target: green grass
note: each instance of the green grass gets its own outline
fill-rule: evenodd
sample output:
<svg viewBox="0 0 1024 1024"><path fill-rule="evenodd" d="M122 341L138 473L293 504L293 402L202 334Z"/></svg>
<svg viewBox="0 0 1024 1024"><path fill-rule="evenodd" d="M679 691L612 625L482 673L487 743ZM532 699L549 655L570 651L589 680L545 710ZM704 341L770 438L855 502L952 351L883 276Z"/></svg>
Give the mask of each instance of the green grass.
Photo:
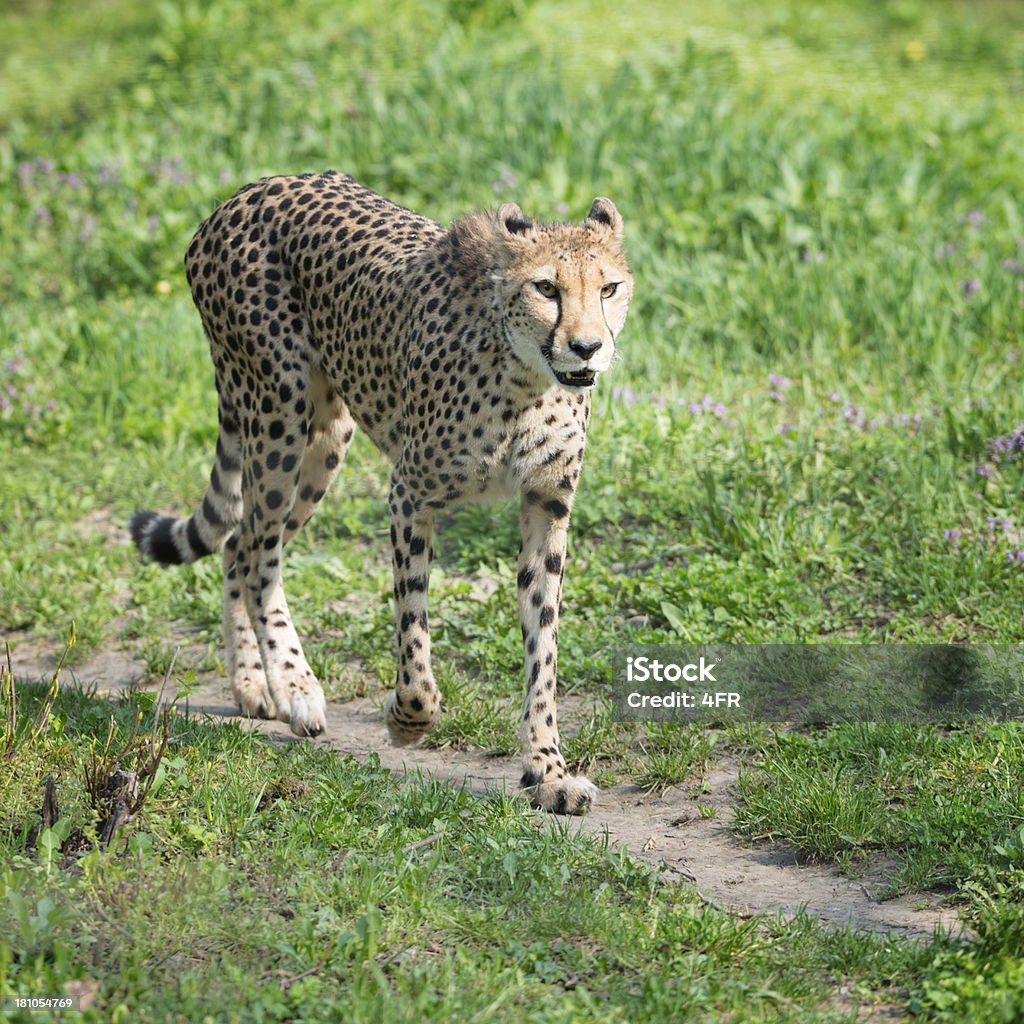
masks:
<svg viewBox="0 0 1024 1024"><path fill-rule="evenodd" d="M44 868L25 844L45 772L60 769L70 818L83 824L74 786L99 709L65 704L51 737L4 796L6 891L62 910L1 947L7 974L35 990L84 973L103 978L104 1018L159 1019L172 1002L190 1017L202 992L245 1019L312 1016L319 997L363 1014L442 1015L442 1000L469 1019L661 1019L670 1005L694 1019L843 1019L843 1000L795 1005L825 975L940 1020L981 1019L1019 1004L1021 746L1018 726L941 731L888 724L806 732L637 729L609 718L610 658L619 644L683 641L1022 642L1024 462L993 444L1024 422L1024 155L1018 101L1024 82L1024 17L1008 0L864 3L764 0L743 10L697 2L630 5L459 0L381 10L366 2L136 4L21 0L0 20L0 628L56 650L74 620L73 667L98 649L121 645L161 676L173 651L167 620L195 633L214 667L220 632L219 567L211 561L169 572L141 563L113 530L136 506L187 509L202 493L215 439L216 406L206 345L179 267L190 233L220 200L259 174L337 167L438 220L513 198L540 218L581 218L595 194L611 195L624 215L637 289L618 364L601 387L571 534L560 642L561 687L586 703L566 755L604 785L627 780L652 788L694 782L721 750L746 758L740 828L852 869L879 852L896 863L895 886L940 891L962 902L978 941L927 952L763 921L748 926L708 911L610 851L534 829L529 812L302 751L274 752L235 732L183 727L174 751L175 783L138 824L128 860L92 851L82 876ZM336 490L288 554L289 598L310 658L334 700L390 686L393 669L384 462L358 437ZM511 750L522 668L514 582L516 510L502 506L455 511L442 524L431 588L435 657L447 707L434 743ZM314 793L257 812L260 787L284 776L305 778ZM183 937L170 961L157 951L168 934ZM516 864L552 864L530 883ZM400 851L437 831L447 837L405 855ZM224 933L228 912L247 923Z"/></svg>
<svg viewBox="0 0 1024 1024"><path fill-rule="evenodd" d="M744 802L736 823L749 836L787 840L808 856L829 858L841 853L879 849L902 854L903 864L895 883L932 888L957 885L988 874L993 868L993 851L1002 844L1016 845L1020 822L1024 821L1024 804L1018 781L1024 773L1024 739L1016 726L988 726L983 729L950 731L932 727L863 725L838 726L816 735L779 734L764 749L757 771L747 776L742 786Z"/></svg>
<svg viewBox="0 0 1024 1024"><path fill-rule="evenodd" d="M565 828L537 827L536 814L515 798L480 799L437 782L395 779L373 760L363 765L302 744L277 749L233 725L223 728L173 721L173 743L159 768L144 813L129 833L108 850L88 847L74 859L60 854L62 839L96 827L79 780L96 735L106 735L111 705L65 691L58 699L54 729L19 747L20 772L4 784L0 826L6 861L2 874L0 973L17 992L57 992L70 978L100 978L100 1006L82 1020L423 1020L654 1021L673 1013L708 1022L734 1013L746 1020L841 1021L850 1017L819 1005L841 980L871 993L923 966L935 953L926 946L840 932L823 934L806 922L745 921L705 907L685 887L673 886L602 841ZM36 800L32 767L60 768L60 819L26 848ZM120 744L134 711L127 703L113 710ZM22 689L21 710L26 722L36 706Z"/></svg>

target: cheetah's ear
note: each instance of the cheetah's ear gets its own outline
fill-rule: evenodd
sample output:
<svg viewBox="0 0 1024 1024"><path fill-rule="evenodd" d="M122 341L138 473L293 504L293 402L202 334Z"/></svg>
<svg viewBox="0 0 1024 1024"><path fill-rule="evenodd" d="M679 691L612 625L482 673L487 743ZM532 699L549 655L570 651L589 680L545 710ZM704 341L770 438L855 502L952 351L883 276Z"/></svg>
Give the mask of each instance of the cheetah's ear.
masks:
<svg viewBox="0 0 1024 1024"><path fill-rule="evenodd" d="M526 216L518 205L513 203L505 203L500 206L495 217L496 222L499 232L516 236L525 236L533 232L535 224Z"/></svg>
<svg viewBox="0 0 1024 1024"><path fill-rule="evenodd" d="M584 221L584 225L609 230L617 241L622 242L624 231L624 227L622 218L613 202L605 197L596 197L588 214Z"/></svg>

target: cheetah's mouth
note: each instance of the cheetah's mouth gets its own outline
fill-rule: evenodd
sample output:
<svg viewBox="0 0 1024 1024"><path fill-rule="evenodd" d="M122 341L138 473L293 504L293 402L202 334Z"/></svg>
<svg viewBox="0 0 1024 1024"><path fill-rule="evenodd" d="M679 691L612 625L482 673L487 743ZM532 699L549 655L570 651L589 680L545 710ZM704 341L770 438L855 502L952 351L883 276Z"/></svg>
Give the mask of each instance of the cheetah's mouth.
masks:
<svg viewBox="0 0 1024 1024"><path fill-rule="evenodd" d="M553 370L555 378L562 386L573 389L588 389L594 387L597 377L597 371L585 369L563 372Z"/></svg>

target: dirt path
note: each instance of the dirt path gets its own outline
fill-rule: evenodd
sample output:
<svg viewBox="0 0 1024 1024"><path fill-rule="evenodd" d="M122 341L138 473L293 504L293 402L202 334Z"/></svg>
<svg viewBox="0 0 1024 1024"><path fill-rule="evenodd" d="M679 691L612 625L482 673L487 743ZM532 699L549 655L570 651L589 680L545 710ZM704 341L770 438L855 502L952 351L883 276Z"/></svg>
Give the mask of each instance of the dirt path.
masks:
<svg viewBox="0 0 1024 1024"><path fill-rule="evenodd" d="M714 806L715 817L703 818L690 794L694 783L652 795L626 783L604 791L587 817L570 820L573 828L602 833L640 859L658 867L669 879L689 881L706 901L720 908L744 915L768 911L792 916L802 911L827 924L922 938L941 930L957 932L960 926L956 912L931 893L880 900L886 881L884 864L870 868L859 878L845 877L826 865L799 865L792 851L776 845L744 845L731 829L739 764L728 756L714 765L706 775L700 804ZM519 772L515 759L490 757L471 750L396 749L389 745L383 716L375 700L358 699L328 705L328 731L316 743L361 759L377 751L384 766L397 772L423 772L482 793L490 788L516 788ZM95 686L100 695L113 695L133 686L145 674L143 665L122 653L106 651L63 676L62 683ZM276 722L250 722L239 718L227 684L206 674L187 701L187 713L240 721L283 742L295 741L286 725ZM13 660L15 679L36 680L52 671L53 659L23 642L15 648Z"/></svg>

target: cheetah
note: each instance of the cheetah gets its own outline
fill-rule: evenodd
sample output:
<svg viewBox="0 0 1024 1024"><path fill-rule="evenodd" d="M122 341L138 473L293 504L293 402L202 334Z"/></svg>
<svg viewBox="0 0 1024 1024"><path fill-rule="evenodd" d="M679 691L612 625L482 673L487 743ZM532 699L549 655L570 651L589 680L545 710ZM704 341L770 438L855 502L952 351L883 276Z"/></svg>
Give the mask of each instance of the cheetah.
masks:
<svg viewBox="0 0 1024 1024"><path fill-rule="evenodd" d="M456 219L449 229L377 195L346 174L328 173L262 179L244 187L201 224L186 254L186 275L210 345L217 385L219 433L209 487L199 507L185 519L138 510L128 524L139 551L161 564L184 563L223 550L226 668L243 714L286 721L298 736L317 736L325 727L325 699L293 626L282 584L283 545L311 518L335 477L358 426L392 462L389 497L398 675L384 710L390 737L396 746L416 742L434 727L441 699L431 668L427 592L435 517L457 503L519 496L521 537L517 582L525 660L526 702L519 726L523 788L533 805L561 814L584 814L598 790L590 780L570 774L561 750L556 714L557 632L569 518L583 461L592 387L611 363L634 287L623 249L623 219L610 199L597 197L582 224L538 224L513 203Z"/></svg>

